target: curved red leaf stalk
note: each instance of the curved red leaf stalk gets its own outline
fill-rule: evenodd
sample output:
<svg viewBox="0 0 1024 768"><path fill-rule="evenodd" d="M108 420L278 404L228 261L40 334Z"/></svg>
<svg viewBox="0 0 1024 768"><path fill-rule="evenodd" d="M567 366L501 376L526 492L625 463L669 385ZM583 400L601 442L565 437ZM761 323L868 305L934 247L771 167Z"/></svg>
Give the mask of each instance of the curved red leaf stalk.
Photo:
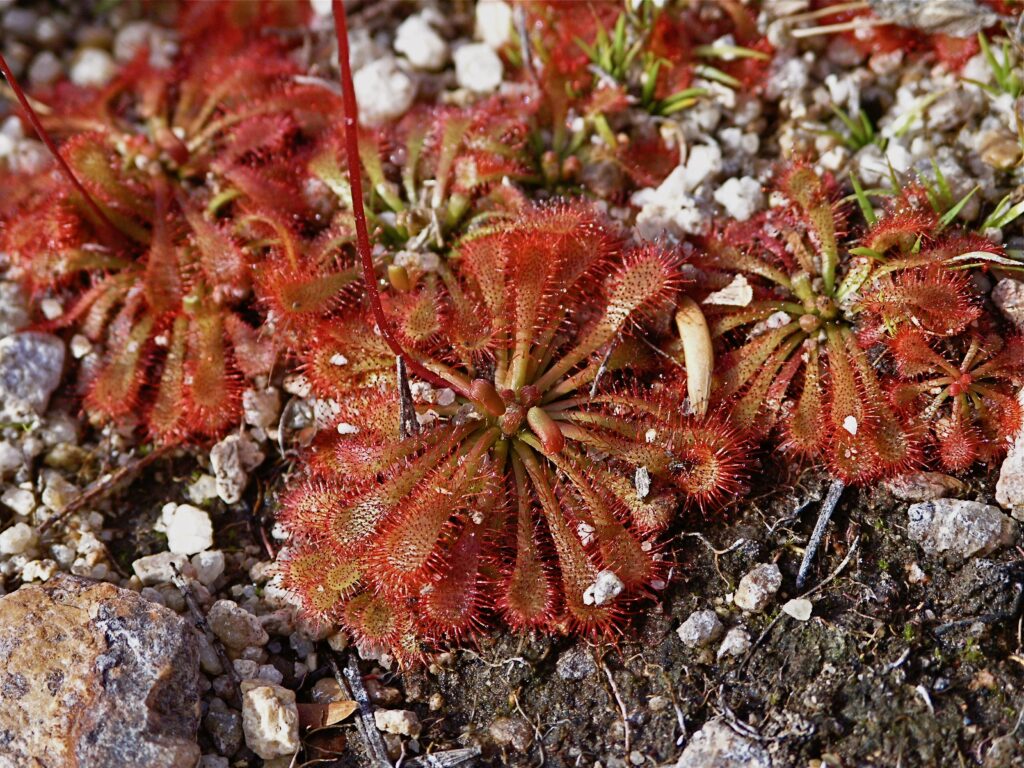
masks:
<svg viewBox="0 0 1024 768"><path fill-rule="evenodd" d="M333 0L332 4L338 48L338 58L343 95L345 147L348 164L358 251L368 296L375 321L386 342L396 356L402 357L411 372L434 385L442 387L450 387L464 395L469 396L459 382L448 380L428 370L419 362L407 354L384 312L374 267L363 197L359 150L358 107L355 97L348 41L346 12L342 0Z"/></svg>
<svg viewBox="0 0 1024 768"><path fill-rule="evenodd" d="M106 234L110 235L115 241L124 241L124 236L110 220L71 168L55 144L52 138L41 122L20 84L15 77L2 53L0 53L0 69L20 104L35 132L55 159L62 172L81 195L96 218L101 222Z"/></svg>

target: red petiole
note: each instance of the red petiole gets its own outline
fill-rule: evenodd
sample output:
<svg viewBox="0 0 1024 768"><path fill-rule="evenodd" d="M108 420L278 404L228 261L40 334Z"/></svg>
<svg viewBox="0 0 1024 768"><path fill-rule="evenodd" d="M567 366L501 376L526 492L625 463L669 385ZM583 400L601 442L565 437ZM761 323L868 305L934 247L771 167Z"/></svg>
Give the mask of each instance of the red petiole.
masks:
<svg viewBox="0 0 1024 768"><path fill-rule="evenodd" d="M404 350L383 310L372 257L372 252L363 200L361 169L358 142L358 109L355 97L349 51L346 13L342 0L333 0L332 4L338 48L338 55L344 112L345 146L349 172L358 253L374 318L384 339L396 356L403 358L410 372L438 387L451 387L467 398L471 396L464 388L431 372Z"/></svg>

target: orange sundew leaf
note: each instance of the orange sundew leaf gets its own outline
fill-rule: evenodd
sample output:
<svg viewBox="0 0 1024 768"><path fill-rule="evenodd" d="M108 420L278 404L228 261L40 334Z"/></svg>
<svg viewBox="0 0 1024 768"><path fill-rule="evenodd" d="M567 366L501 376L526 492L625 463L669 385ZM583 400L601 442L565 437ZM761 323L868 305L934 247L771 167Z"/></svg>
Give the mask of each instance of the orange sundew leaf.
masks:
<svg viewBox="0 0 1024 768"><path fill-rule="evenodd" d="M151 434L163 441L170 441L181 432L187 409L187 403L185 397L185 369L186 347L188 336L188 319L183 314L175 318L171 328L168 348L154 401L149 413L148 422Z"/></svg>
<svg viewBox="0 0 1024 768"><path fill-rule="evenodd" d="M738 428L745 431L753 430L760 426L771 427L774 423L778 408L789 382L795 374L798 367L803 367L800 361L801 349L807 345L803 333L788 335L771 353L749 384L735 400L727 405L730 421ZM786 371L786 375L780 375L780 371ZM725 397L725 392L720 396Z"/></svg>
<svg viewBox="0 0 1024 768"><path fill-rule="evenodd" d="M270 375L278 356L279 346L270 334L263 333L261 329L254 328L234 312L226 312L224 318L224 327L234 352L233 358L239 369L247 378Z"/></svg>
<svg viewBox="0 0 1024 768"><path fill-rule="evenodd" d="M730 352L720 358L718 366L720 373L715 392L717 398L724 399L731 397L743 389L748 383L776 352L781 347L787 344L787 339L797 334L801 340L807 337L797 322L791 321L781 326L768 330L757 336L738 349Z"/></svg>
<svg viewBox="0 0 1024 768"><path fill-rule="evenodd" d="M158 176L154 182L155 208L151 243L146 259L144 283L147 300L154 314L158 316L180 308L183 295L183 284L179 260L170 229L168 206L169 204L167 182L163 176Z"/></svg>
<svg viewBox="0 0 1024 768"><path fill-rule="evenodd" d="M125 183L127 177L116 172L122 161L108 145L108 137L97 133L80 133L64 144L62 151L67 161L88 191L104 209L104 213L112 217L119 228L127 217L145 220L152 220L154 213L147 194L142 194L140 189Z"/></svg>
<svg viewBox="0 0 1024 768"><path fill-rule="evenodd" d="M959 369L948 362L932 348L926 336L914 328L904 327L895 333L887 342L887 346L895 361L899 372L904 377L915 377L930 372L943 372L955 376L959 375Z"/></svg>
<svg viewBox="0 0 1024 768"><path fill-rule="evenodd" d="M631 251L606 282L604 308L595 321L580 336L575 346L563 354L557 362L536 381L537 386L544 390L567 373L577 364L612 342L631 323L637 323L647 314L667 309L681 283L678 255L653 244Z"/></svg>
<svg viewBox="0 0 1024 768"><path fill-rule="evenodd" d="M496 340L495 331L490 321L488 309L480 298L471 290L466 290L449 271L445 270L442 274L446 290L446 294L440 314L441 325L446 338L450 340L464 364L470 364L474 361L479 361L490 355L491 349Z"/></svg>
<svg viewBox="0 0 1024 768"><path fill-rule="evenodd" d="M456 253L463 268L463 272L470 279L473 288L482 298L491 318L507 322L507 314L506 310L509 294L505 286L506 274L510 250L503 236L503 231L491 229L472 234L462 239L456 247Z"/></svg>
<svg viewBox="0 0 1024 768"><path fill-rule="evenodd" d="M361 276L359 269L352 267L337 271L321 271L307 263L292 265L282 258L275 258L261 265L257 271L255 290L272 318L276 329L287 334L296 334L300 337L343 303L345 288L357 282Z"/></svg>
<svg viewBox="0 0 1024 768"><path fill-rule="evenodd" d="M669 433L667 451L672 461L670 466L672 482L684 492L688 501L702 510L719 505L729 499L739 496L745 483L747 458L750 450L733 427L716 417L710 416L697 420L682 421Z"/></svg>
<svg viewBox="0 0 1024 768"><path fill-rule="evenodd" d="M250 275L246 260L241 250L230 236L184 200L179 198L183 213L192 232L193 239L199 253L199 261L206 280L217 295L235 296L244 293L250 282Z"/></svg>
<svg viewBox="0 0 1024 768"><path fill-rule="evenodd" d="M941 266L920 270L892 274L859 302L859 308L889 330L909 323L926 332L947 336L960 332L981 315L982 311L971 292L969 275L964 272L954 272Z"/></svg>
<svg viewBox="0 0 1024 768"><path fill-rule="evenodd" d="M354 636L362 654L366 657L368 650L381 650L394 652L404 649L411 654L415 646L412 618L404 606L398 602L379 595L364 592L355 596L345 604L341 614L342 623Z"/></svg>
<svg viewBox="0 0 1024 768"><path fill-rule="evenodd" d="M390 592L413 591L429 583L444 561L444 554L439 544L443 542L450 544L454 519L466 510L469 503L487 483L490 474L480 469L481 460L497 436L497 430L491 429L480 434L460 452L440 463L384 518L375 537L369 556L375 582L379 589Z"/></svg>
<svg viewBox="0 0 1024 768"><path fill-rule="evenodd" d="M786 420L786 435L788 444L804 456L814 456L828 441L823 391L824 383L822 375L818 345L804 345L808 359L804 367L804 374L801 392L793 411Z"/></svg>
<svg viewBox="0 0 1024 768"><path fill-rule="evenodd" d="M236 423L241 415L241 381L231 362L221 314L201 309L190 316L185 362L185 394L187 405L187 425L190 431L205 435L214 435Z"/></svg>
<svg viewBox="0 0 1024 768"><path fill-rule="evenodd" d="M78 320L81 331L92 342L100 340L111 321L110 316L118 305L124 303L127 299L133 283L137 275L133 273L124 274L123 273L104 278L91 287L60 319L61 325L70 324Z"/></svg>
<svg viewBox="0 0 1024 768"><path fill-rule="evenodd" d="M480 572L482 557L484 534L480 526L467 522L460 533L452 542L443 564L438 568L436 576L427 586L419 604L420 610L416 615L417 624L429 634L458 638L482 626L481 614L483 598Z"/></svg>
<svg viewBox="0 0 1024 768"><path fill-rule="evenodd" d="M984 436L980 451L981 460L991 464L1006 454L1013 440L1019 436L1024 426L1024 408L1016 397L996 391L987 391L982 396L982 407L977 409L975 419Z"/></svg>
<svg viewBox="0 0 1024 768"><path fill-rule="evenodd" d="M362 389L377 388L392 385L396 378L394 356L381 335L375 333L369 324L356 313L320 323L311 333L308 349L303 355L302 369L316 394L341 401Z"/></svg>
<svg viewBox="0 0 1024 768"><path fill-rule="evenodd" d="M516 481L515 552L513 563L502 583L498 604L510 625L522 629L540 627L550 621L555 614L557 603L557 589L540 544L524 470L517 457L513 456L512 462Z"/></svg>
<svg viewBox="0 0 1024 768"><path fill-rule="evenodd" d="M620 521L630 516L625 507L620 503L617 509L613 506L617 500L615 495L607 493L591 474L582 472L573 457L554 457L553 462L569 478L589 516L594 529L594 537L604 567L613 570L627 588L648 584L658 570L651 551L645 552L642 544ZM561 498L565 503L565 492Z"/></svg>
<svg viewBox="0 0 1024 768"><path fill-rule="evenodd" d="M600 570L584 549L579 538L570 527L570 522L566 515L567 509L560 504L552 487L550 475L529 450L521 450L517 445L517 452L525 468L535 495L539 500L544 520L553 543L561 578L561 589L567 623L586 632L600 633L612 627L616 614L616 608L613 603L603 605L587 604L585 594L596 582Z"/></svg>
<svg viewBox="0 0 1024 768"><path fill-rule="evenodd" d="M308 613L327 621L336 620L345 600L357 590L360 584L361 570L357 560L310 543L290 547L280 561L284 587L298 596Z"/></svg>
<svg viewBox="0 0 1024 768"><path fill-rule="evenodd" d="M147 358L154 322L152 316L144 315L137 320L132 319L132 306L127 306L113 322L108 340L108 352L103 365L96 377L90 384L85 401L86 410L111 418L125 415L134 411L138 404L148 362Z"/></svg>
<svg viewBox="0 0 1024 768"><path fill-rule="evenodd" d="M429 349L437 339L441 329L440 297L436 281L428 278L418 290L402 293L390 298L385 309L394 320L395 329L406 346L416 349Z"/></svg>
<svg viewBox="0 0 1024 768"><path fill-rule="evenodd" d="M936 426L935 433L938 444L939 459L943 467L948 471L957 472L966 470L978 459L983 438L979 431L959 417L941 420Z"/></svg>
<svg viewBox="0 0 1024 768"><path fill-rule="evenodd" d="M378 529L382 520L407 498L428 475L437 473L437 468L466 435L469 427L450 429L440 429L428 434L431 442L425 442L418 438L407 438L405 446L397 445L392 453L392 463L382 472L374 472L372 466L365 466L358 472L345 477L344 485L330 476L310 478L294 492L287 495L282 505L282 518L289 529L329 544L340 551L355 551L363 546ZM426 450L414 455L425 444Z"/></svg>
<svg viewBox="0 0 1024 768"><path fill-rule="evenodd" d="M326 545L336 551L352 555L374 532L381 518L394 500L394 495L386 489L373 489L372 478L356 476L349 487L320 478L311 478L286 494L282 501L280 519L289 530L306 534L311 541L319 545Z"/></svg>

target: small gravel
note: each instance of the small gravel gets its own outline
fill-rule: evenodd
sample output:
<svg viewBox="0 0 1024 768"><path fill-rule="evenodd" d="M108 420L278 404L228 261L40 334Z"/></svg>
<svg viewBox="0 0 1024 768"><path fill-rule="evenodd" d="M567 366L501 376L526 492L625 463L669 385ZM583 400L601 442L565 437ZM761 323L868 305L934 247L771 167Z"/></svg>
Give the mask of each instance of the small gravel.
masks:
<svg viewBox="0 0 1024 768"><path fill-rule="evenodd" d="M416 85L412 77L404 71L393 57L386 56L370 62L355 73L353 81L355 92L359 105L361 121L369 125L375 125L401 117L412 106L416 93Z"/></svg>
<svg viewBox="0 0 1024 768"><path fill-rule="evenodd" d="M723 624L716 613L711 610L694 611L677 629L677 635L684 644L692 648L699 648L705 646L721 637L724 630Z"/></svg>
<svg viewBox="0 0 1024 768"><path fill-rule="evenodd" d="M420 734L422 727L418 717L415 712L408 710L391 710L379 709L374 711L374 720L378 730L402 736L416 737Z"/></svg>
<svg viewBox="0 0 1024 768"><path fill-rule="evenodd" d="M501 84L504 72L501 60L491 47L482 43L471 43L458 48L454 54L456 77L459 86L475 93L486 94L495 91Z"/></svg>
<svg viewBox="0 0 1024 768"><path fill-rule="evenodd" d="M978 502L955 499L938 499L911 505L908 509L908 537L919 544L927 554L961 560L971 557L987 555L1016 541L1019 526L996 507Z"/></svg>
<svg viewBox="0 0 1024 768"><path fill-rule="evenodd" d="M719 660L726 657L738 657L744 655L749 649L751 645L751 638L748 632L742 628L737 627L729 630L726 634L717 652L717 657Z"/></svg>
<svg viewBox="0 0 1024 768"><path fill-rule="evenodd" d="M269 636L257 617L247 611L231 600L221 599L214 603L208 612L207 619L211 629L224 644L230 648L240 650L253 646L264 646L269 640Z"/></svg>
<svg viewBox="0 0 1024 768"><path fill-rule="evenodd" d="M743 610L757 613L763 611L770 603L781 586L782 578L778 565L771 563L769 564L760 564L743 576L739 584L734 597L734 603Z"/></svg>
<svg viewBox="0 0 1024 768"><path fill-rule="evenodd" d="M294 692L278 685L254 681L242 681L243 699L242 724L246 745L260 757L266 760L293 755L299 747L299 717Z"/></svg>

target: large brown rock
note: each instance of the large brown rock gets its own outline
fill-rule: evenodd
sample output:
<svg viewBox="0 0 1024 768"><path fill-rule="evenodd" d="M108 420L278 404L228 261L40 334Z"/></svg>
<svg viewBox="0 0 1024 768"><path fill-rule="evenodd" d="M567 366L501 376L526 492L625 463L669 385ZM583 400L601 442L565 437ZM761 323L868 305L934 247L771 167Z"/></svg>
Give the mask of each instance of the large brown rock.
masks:
<svg viewBox="0 0 1024 768"><path fill-rule="evenodd" d="M0 768L108 768L116 765L137 768L193 768L201 754L194 737L199 723L198 652L195 634L185 621L169 610L112 585L61 574L42 586L28 586L0 599Z"/></svg>

